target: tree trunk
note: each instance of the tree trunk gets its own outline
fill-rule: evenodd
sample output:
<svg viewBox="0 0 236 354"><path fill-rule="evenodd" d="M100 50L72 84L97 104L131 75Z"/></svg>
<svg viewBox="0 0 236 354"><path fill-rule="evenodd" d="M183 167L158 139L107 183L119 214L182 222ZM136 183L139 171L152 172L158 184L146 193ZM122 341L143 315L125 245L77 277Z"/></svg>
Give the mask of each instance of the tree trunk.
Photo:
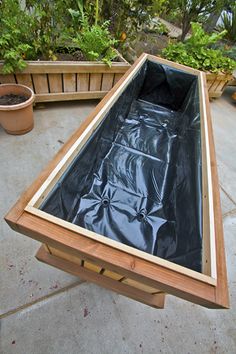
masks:
<svg viewBox="0 0 236 354"><path fill-rule="evenodd" d="M191 27L190 20L185 18L183 18L182 27L182 33L180 39L183 42Z"/></svg>

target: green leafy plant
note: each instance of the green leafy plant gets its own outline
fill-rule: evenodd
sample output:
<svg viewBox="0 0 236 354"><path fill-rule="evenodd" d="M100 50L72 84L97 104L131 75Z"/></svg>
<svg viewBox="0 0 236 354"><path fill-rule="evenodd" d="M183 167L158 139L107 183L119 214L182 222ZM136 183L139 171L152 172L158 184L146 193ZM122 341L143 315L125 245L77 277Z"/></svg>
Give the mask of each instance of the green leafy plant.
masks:
<svg viewBox="0 0 236 354"><path fill-rule="evenodd" d="M232 5L231 10L231 11L223 13L221 18L223 23L224 24L220 27L227 31L226 38L231 41L236 41L236 2Z"/></svg>
<svg viewBox="0 0 236 354"><path fill-rule="evenodd" d="M10 73L16 70L23 70L26 66L24 59L28 56L32 48L32 46L28 44L27 37L26 33L28 33L30 29L31 25L31 20L29 16L22 11L17 1L13 0L9 0L1 3L0 6L1 15L0 20L0 31L1 35L0 40L0 57L4 62L3 73Z"/></svg>
<svg viewBox="0 0 236 354"><path fill-rule="evenodd" d="M229 48L229 47L224 48L223 51L225 55L232 59L236 61L236 45L233 46Z"/></svg>
<svg viewBox="0 0 236 354"><path fill-rule="evenodd" d="M26 7L25 11L29 13L32 19L32 38L31 42L33 47L34 57L41 57L44 59L56 60L56 51L61 42L61 39L67 31L68 33L72 32L70 27L71 23L71 17L67 9L71 7L71 11L76 11L78 8L79 0L73 2L73 0L59 0L55 1L41 0L42 1L34 0L26 0Z"/></svg>
<svg viewBox="0 0 236 354"><path fill-rule="evenodd" d="M228 57L224 56L221 50L217 49L210 48L210 46L214 44L218 41L223 38L226 33L226 30L219 33L206 34L199 23L191 23L192 36L184 42L170 43L162 52L162 56L167 59L198 69L208 72L212 72L215 73L219 72L228 73L232 73L232 72L236 66L236 62Z"/></svg>
<svg viewBox="0 0 236 354"><path fill-rule="evenodd" d="M25 60L34 60L38 59L51 60L57 60L58 49L64 49L69 53L73 53L79 46L87 60L102 60L109 65L116 56L116 52L113 47L118 42L111 37L108 27L110 22L105 22L101 27L98 23L101 17L101 12L98 0L59 0L55 1L43 0L25 0L25 8L20 0L0 0L0 59L4 61L3 73L11 73L18 70L23 70L27 64Z"/></svg>
<svg viewBox="0 0 236 354"><path fill-rule="evenodd" d="M108 28L110 23L107 21L102 24L104 25L95 25L90 26L86 17L83 22L82 30L73 41L80 49L84 55L87 60L101 60L111 66L112 60L118 55L113 47L117 42L116 40L112 38Z"/></svg>
<svg viewBox="0 0 236 354"><path fill-rule="evenodd" d="M181 40L184 41L191 27L191 22L199 22L204 23L209 21L209 17L213 14L218 14L219 16L224 7L228 4L230 0L166 0L166 10L167 18L171 16L174 17L178 17L173 21L177 20L177 24L181 26L182 32L181 36Z"/></svg>

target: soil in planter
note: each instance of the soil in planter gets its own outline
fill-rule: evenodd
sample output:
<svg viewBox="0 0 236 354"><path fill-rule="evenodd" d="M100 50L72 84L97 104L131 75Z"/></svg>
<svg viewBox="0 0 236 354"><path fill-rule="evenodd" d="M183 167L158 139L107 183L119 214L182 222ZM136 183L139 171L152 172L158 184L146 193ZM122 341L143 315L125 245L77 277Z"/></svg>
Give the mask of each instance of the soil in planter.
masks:
<svg viewBox="0 0 236 354"><path fill-rule="evenodd" d="M19 104L26 101L29 98L23 95L8 94L6 95L0 96L0 105L12 105Z"/></svg>
<svg viewBox="0 0 236 354"><path fill-rule="evenodd" d="M59 49L55 52L56 60L57 61L87 61L86 57L83 54L79 49L76 49L68 51L68 49L64 48L57 48ZM41 56L37 59L42 60L48 60L48 58L43 56ZM116 62L118 61L119 63L120 59L121 58L117 57L112 60L112 61Z"/></svg>

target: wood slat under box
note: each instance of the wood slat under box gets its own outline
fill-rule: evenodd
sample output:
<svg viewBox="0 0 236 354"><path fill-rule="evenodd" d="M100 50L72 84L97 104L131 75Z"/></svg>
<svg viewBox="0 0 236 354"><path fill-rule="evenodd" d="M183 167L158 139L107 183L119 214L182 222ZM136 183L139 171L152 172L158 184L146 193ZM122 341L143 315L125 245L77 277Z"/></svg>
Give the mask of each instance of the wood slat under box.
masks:
<svg viewBox="0 0 236 354"><path fill-rule="evenodd" d="M165 298L165 294L150 294L139 289L132 287L128 285L104 276L103 275L88 269L82 266L76 265L72 262L61 258L51 254L45 249L42 245L38 252L37 251L36 257L38 260L62 270L73 275L78 276L83 279L94 283L107 289L111 290L135 300L153 307L157 309L161 309L164 308Z"/></svg>
<svg viewBox="0 0 236 354"><path fill-rule="evenodd" d="M82 260L77 256L71 255L64 252L56 248L46 245L45 246L49 253L55 256L74 263L74 264L81 265Z"/></svg>
<svg viewBox="0 0 236 354"><path fill-rule="evenodd" d="M133 287L144 291L152 294L154 293L158 293L160 291L156 288L154 288L146 285L140 282L134 281L136 280L129 279L125 278L127 279L122 280L122 283L127 284Z"/></svg>
<svg viewBox="0 0 236 354"><path fill-rule="evenodd" d="M156 288L151 287L146 285L142 283L129 278L129 279L126 278L120 274L111 271L103 268L102 267L97 265L90 261L85 261L78 257L77 256L69 255L67 253L50 246L46 245L44 245L45 249L51 254L62 259L72 262L76 265L78 265L97 273L103 272L102 273L103 276L108 277L114 280L120 281L124 284L126 284L136 289L139 289L143 291L152 294L156 294L161 292Z"/></svg>
<svg viewBox="0 0 236 354"><path fill-rule="evenodd" d="M102 267L98 266L95 264L91 262L85 261L84 262L83 266L86 268L95 272L98 273L102 270Z"/></svg>
<svg viewBox="0 0 236 354"><path fill-rule="evenodd" d="M105 269L103 273L103 275L118 281L122 279L123 278L124 278L122 275L112 271Z"/></svg>

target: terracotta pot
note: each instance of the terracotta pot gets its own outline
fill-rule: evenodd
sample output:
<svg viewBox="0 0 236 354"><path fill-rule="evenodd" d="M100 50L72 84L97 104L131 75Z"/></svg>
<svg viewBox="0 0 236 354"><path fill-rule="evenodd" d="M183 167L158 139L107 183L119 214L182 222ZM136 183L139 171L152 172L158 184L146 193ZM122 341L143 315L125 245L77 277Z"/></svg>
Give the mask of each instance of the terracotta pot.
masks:
<svg viewBox="0 0 236 354"><path fill-rule="evenodd" d="M28 132L33 129L34 124L33 117L33 104L35 97L33 91L29 88L23 85L17 84L2 84L0 87L0 97L8 94L21 95L28 97L26 101L18 104L12 105L0 105L0 123L4 129L7 133L17 135L24 134Z"/></svg>

